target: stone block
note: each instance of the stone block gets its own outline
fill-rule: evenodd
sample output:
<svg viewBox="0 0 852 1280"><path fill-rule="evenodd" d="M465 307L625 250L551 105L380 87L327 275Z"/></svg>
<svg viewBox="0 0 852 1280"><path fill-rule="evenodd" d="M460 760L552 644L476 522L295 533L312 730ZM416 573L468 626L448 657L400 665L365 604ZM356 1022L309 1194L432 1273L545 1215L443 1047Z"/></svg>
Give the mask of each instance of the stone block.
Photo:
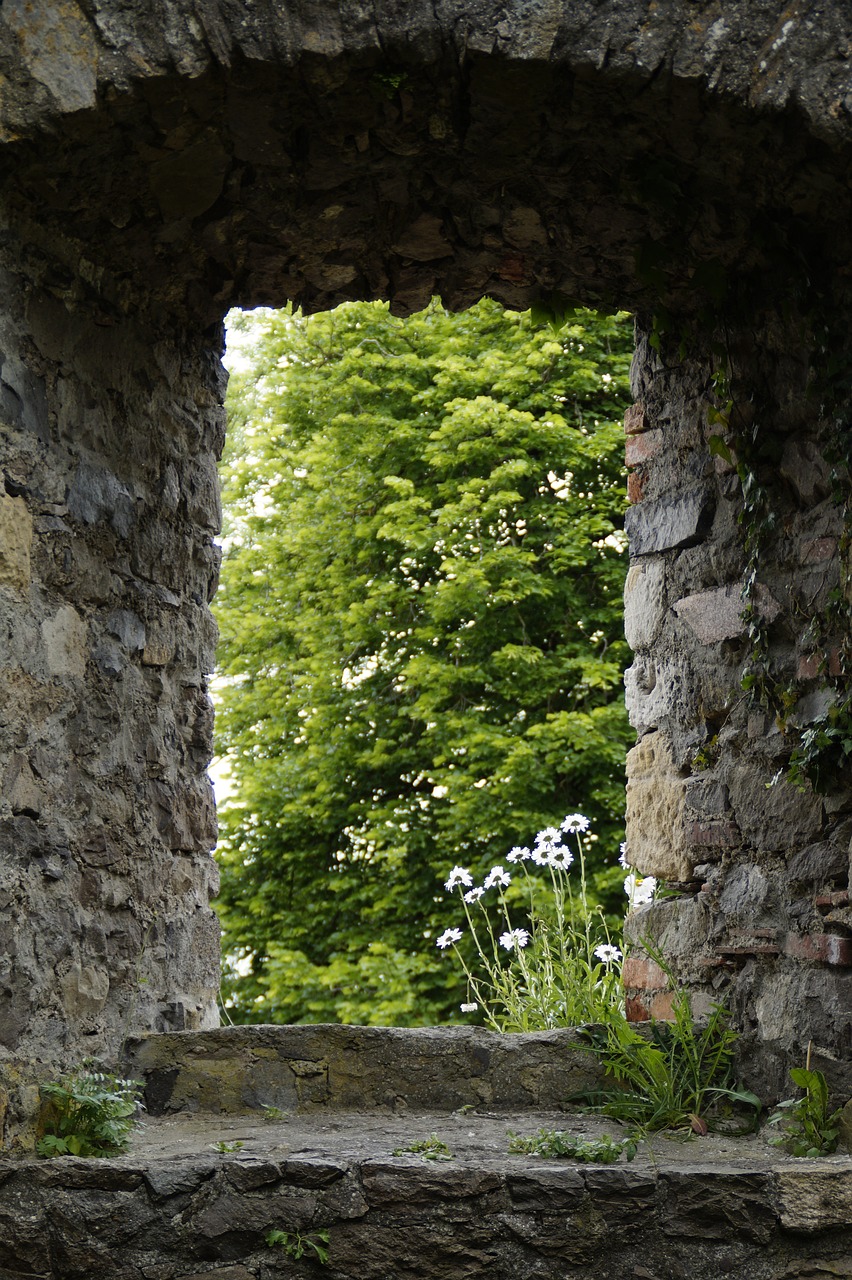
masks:
<svg viewBox="0 0 852 1280"><path fill-rule="evenodd" d="M799 558L802 565L822 563L833 558L836 553L838 544L836 538L830 537L821 537L806 540L801 544Z"/></svg>
<svg viewBox="0 0 852 1280"><path fill-rule="evenodd" d="M789 439L784 448L779 468L780 474L788 483L801 504L806 507L811 507L829 495L831 489L830 470L829 465L814 442L798 439Z"/></svg>
<svg viewBox="0 0 852 1280"><path fill-rule="evenodd" d="M772 883L762 869L753 863L744 862L733 867L727 875L719 897L719 908L728 923L734 923L745 926L754 925L771 906L773 901Z"/></svg>
<svg viewBox="0 0 852 1280"><path fill-rule="evenodd" d="M708 679L695 672L683 652L672 660L660 659L647 653L638 653L633 664L625 673L625 700L630 723L639 734L682 723L682 718L699 699L706 710L718 705L724 707L729 702L725 691L715 688ZM720 672L712 672L715 678Z"/></svg>
<svg viewBox="0 0 852 1280"><path fill-rule="evenodd" d="M627 641L632 650L643 650L652 647L659 636L665 617L665 563L661 558L642 560L631 566L626 577L624 591L624 630Z"/></svg>
<svg viewBox="0 0 852 1280"><path fill-rule="evenodd" d="M661 1178L661 1226L664 1233L691 1239L730 1239L751 1240L761 1244L766 1242L774 1230L775 1216L771 1198L771 1177L763 1171L746 1172L720 1166L665 1173Z"/></svg>
<svg viewBox="0 0 852 1280"><path fill-rule="evenodd" d="M628 474L627 481L627 495L628 501L632 504L638 503L643 500L644 492L647 482L647 476L644 472L638 471L633 471Z"/></svg>
<svg viewBox="0 0 852 1280"><path fill-rule="evenodd" d="M817 1168L809 1161L807 1168L779 1168L775 1173L777 1202L782 1226L788 1230L810 1232L822 1231L831 1227L852 1224L852 1184L846 1167Z"/></svg>
<svg viewBox="0 0 852 1280"><path fill-rule="evenodd" d="M28 589L30 582L30 559L33 533L32 518L23 498L9 496L0 490L0 584L24 591Z"/></svg>
<svg viewBox="0 0 852 1280"><path fill-rule="evenodd" d="M628 435L625 447L625 462L628 467L636 466L654 459L662 452L663 442L663 432L659 429L653 429L637 434Z"/></svg>
<svg viewBox="0 0 852 1280"><path fill-rule="evenodd" d="M693 864L684 829L686 778L675 768L669 738L658 732L646 736L627 755L627 841L630 851L631 864L643 875L653 875L663 880L684 881L691 878Z"/></svg>
<svg viewBox="0 0 852 1280"><path fill-rule="evenodd" d="M715 509L715 498L705 486L699 486L643 503L628 510L625 515L625 530L628 536L631 555L639 556L691 546L701 541L709 531Z"/></svg>
<svg viewBox="0 0 852 1280"><path fill-rule="evenodd" d="M143 650L146 642L146 630L144 624L137 614L128 610L120 609L112 612L107 619L106 628L108 633L116 638L130 651L134 652Z"/></svg>
<svg viewBox="0 0 852 1280"><path fill-rule="evenodd" d="M60 981L66 1013L72 1021L77 1021L85 1016L95 1014L103 1008L108 996L110 984L109 974L102 968L92 965L85 965L75 962L71 969Z"/></svg>
<svg viewBox="0 0 852 1280"><path fill-rule="evenodd" d="M68 509L73 517L85 524L91 525L107 521L121 537L127 538L136 522L135 502L131 493L119 479L105 468L83 462L78 469L68 494Z"/></svg>
<svg viewBox="0 0 852 1280"><path fill-rule="evenodd" d="M810 845L822 834L823 807L821 798L813 793L801 790L786 781L772 782L773 776L769 765L765 768L741 758L728 776L727 781L733 816L746 842L767 851L788 851L793 847Z"/></svg>
<svg viewBox="0 0 852 1280"><path fill-rule="evenodd" d="M627 408L624 415L624 430L627 435L631 435L643 432L648 428L648 422L643 405L639 403L635 403Z"/></svg>
<svg viewBox="0 0 852 1280"><path fill-rule="evenodd" d="M38 816L41 812L43 797L42 787L38 783L26 758L16 753L10 759L3 783L2 792L14 815Z"/></svg>
<svg viewBox="0 0 852 1280"><path fill-rule="evenodd" d="M88 647L86 623L73 606L65 605L52 617L41 623L41 630L48 671L52 676L81 679L85 674Z"/></svg>
<svg viewBox="0 0 852 1280"><path fill-rule="evenodd" d="M789 859L787 869L788 879L793 882L799 881L821 885L833 880L839 880L848 876L849 860L846 841L839 842L830 840L815 843L801 849Z"/></svg>
<svg viewBox="0 0 852 1280"><path fill-rule="evenodd" d="M730 583L723 587L697 593L683 598L673 605L674 613L687 623L701 644L715 643L745 634L747 626L742 617L744 611L748 606L742 595L741 583ZM770 622L780 613L780 607L765 587L758 586L755 593L755 607L761 618Z"/></svg>

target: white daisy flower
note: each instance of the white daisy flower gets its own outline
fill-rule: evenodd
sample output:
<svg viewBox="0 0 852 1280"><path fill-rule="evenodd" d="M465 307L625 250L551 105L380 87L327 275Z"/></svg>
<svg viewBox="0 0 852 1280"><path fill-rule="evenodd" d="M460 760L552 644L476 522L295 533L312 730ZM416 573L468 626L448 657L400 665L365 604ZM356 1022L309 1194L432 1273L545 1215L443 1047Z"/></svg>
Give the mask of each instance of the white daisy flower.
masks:
<svg viewBox="0 0 852 1280"><path fill-rule="evenodd" d="M625 879L624 888L632 908L647 904L652 901L657 885L656 877L648 876L643 878L631 873Z"/></svg>
<svg viewBox="0 0 852 1280"><path fill-rule="evenodd" d="M449 891L459 884L469 888L473 883L473 878L470 872L466 869L456 865L452 870L444 887Z"/></svg>
<svg viewBox="0 0 852 1280"><path fill-rule="evenodd" d="M484 888L488 889L497 884L501 887L507 887L511 880L510 873L505 872L502 865L497 865L489 872L484 881Z"/></svg>
<svg viewBox="0 0 852 1280"><path fill-rule="evenodd" d="M458 942L462 937L462 931L457 928L449 928L436 939L436 944L439 948L444 949Z"/></svg>
<svg viewBox="0 0 852 1280"><path fill-rule="evenodd" d="M590 823L589 819L583 815L578 813L574 813L566 816L561 825L561 830L566 833L573 834L584 833L589 829Z"/></svg>
<svg viewBox="0 0 852 1280"><path fill-rule="evenodd" d="M594 949L594 955L604 963L608 965L622 959L622 953L617 947L612 944L602 944Z"/></svg>
<svg viewBox="0 0 852 1280"><path fill-rule="evenodd" d="M520 949L527 946L530 936L528 931L522 928L516 928L501 935L498 942L508 951L512 950L516 947Z"/></svg>

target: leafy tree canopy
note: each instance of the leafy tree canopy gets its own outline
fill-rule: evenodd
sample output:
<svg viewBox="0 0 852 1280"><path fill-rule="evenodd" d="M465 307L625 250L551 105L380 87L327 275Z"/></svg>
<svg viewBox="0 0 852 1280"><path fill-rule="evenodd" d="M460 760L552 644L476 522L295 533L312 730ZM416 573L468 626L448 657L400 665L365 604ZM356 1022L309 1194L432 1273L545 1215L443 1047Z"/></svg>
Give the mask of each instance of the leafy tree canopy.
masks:
<svg viewBox="0 0 852 1280"><path fill-rule="evenodd" d="M220 631L219 751L227 761L235 789L223 809L221 917L227 953L242 959L228 992L233 1014L244 1021L344 1021L415 1024L448 1018L464 993L449 958L435 951L435 937L447 924L446 874L456 862L480 872L569 811L584 810L600 838L596 883L603 896L622 880L616 862L623 815L624 758L629 735L623 704L621 599L624 570L622 432L633 331L628 319L577 311L556 329L486 301L461 314L449 314L438 301L403 322L381 304L347 304L311 318L287 311L242 318L248 365L231 378L229 443L224 465L227 547L217 608Z"/></svg>

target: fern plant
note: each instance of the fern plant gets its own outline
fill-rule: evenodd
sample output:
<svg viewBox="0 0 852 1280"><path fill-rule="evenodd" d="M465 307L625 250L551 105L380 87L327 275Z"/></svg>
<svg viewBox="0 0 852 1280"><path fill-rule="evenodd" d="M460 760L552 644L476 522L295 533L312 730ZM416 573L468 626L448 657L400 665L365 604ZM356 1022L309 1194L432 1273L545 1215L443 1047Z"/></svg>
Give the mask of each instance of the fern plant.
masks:
<svg viewBox="0 0 852 1280"><path fill-rule="evenodd" d="M81 1071L41 1085L40 1091L47 1104L42 1115L43 1135L37 1145L37 1154L44 1157L71 1155L86 1157L107 1157L116 1155L126 1150L133 1132L138 1126L137 1114L142 1105L140 1100L141 1082L104 1073Z"/></svg>

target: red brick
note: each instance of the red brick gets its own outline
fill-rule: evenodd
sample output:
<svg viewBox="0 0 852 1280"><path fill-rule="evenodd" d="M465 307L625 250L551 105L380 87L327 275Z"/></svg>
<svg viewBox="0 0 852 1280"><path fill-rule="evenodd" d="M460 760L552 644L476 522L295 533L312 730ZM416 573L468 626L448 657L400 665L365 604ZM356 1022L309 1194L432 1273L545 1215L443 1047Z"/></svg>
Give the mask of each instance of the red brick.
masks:
<svg viewBox="0 0 852 1280"><path fill-rule="evenodd" d="M663 444L663 435L661 430L655 429L639 434L628 435L625 446L625 461L627 466L635 466L654 458L660 454Z"/></svg>
<svg viewBox="0 0 852 1280"><path fill-rule="evenodd" d="M797 678L801 680L807 680L816 678L819 673L820 664L821 660L819 655L815 654L806 655L804 654L799 656L797 667Z"/></svg>
<svg viewBox="0 0 852 1280"><path fill-rule="evenodd" d="M624 429L626 434L631 435L641 433L647 429L649 425L644 408L641 404L637 403L632 405L625 411L624 420Z"/></svg>
<svg viewBox="0 0 852 1280"><path fill-rule="evenodd" d="M785 942L784 953L793 958L823 963L840 967L852 966L852 938L841 937L830 934L788 934Z"/></svg>
<svg viewBox="0 0 852 1280"><path fill-rule="evenodd" d="M741 834L734 821L703 821L695 820L692 824L690 835L690 840L693 845L715 847L728 847L736 845L740 842Z"/></svg>
<svg viewBox="0 0 852 1280"><path fill-rule="evenodd" d="M674 1009L675 993L670 991L658 993L651 998L649 1009L651 1018L661 1021L674 1021Z"/></svg>
<svg viewBox="0 0 852 1280"><path fill-rule="evenodd" d="M829 893L817 895L814 900L816 906L820 909L829 909L847 905L849 901L849 892L844 890Z"/></svg>
<svg viewBox="0 0 852 1280"><path fill-rule="evenodd" d="M642 1022L648 1020L649 1014L644 998L635 996L627 996L625 1004L625 1008L626 1018L628 1022Z"/></svg>
<svg viewBox="0 0 852 1280"><path fill-rule="evenodd" d="M663 970L651 958L635 955L629 955L624 961L622 968L622 983L627 988L653 991L666 988L668 980Z"/></svg>
<svg viewBox="0 0 852 1280"><path fill-rule="evenodd" d="M762 943L749 943L741 945L723 946L718 948L718 956L728 958L743 958L757 956L774 956L780 954L780 949L777 945Z"/></svg>
<svg viewBox="0 0 852 1280"><path fill-rule="evenodd" d="M647 475L643 472L635 471L628 474L627 485L627 494L629 502L633 504L640 502L643 498L643 494L647 479Z"/></svg>
<svg viewBox="0 0 852 1280"><path fill-rule="evenodd" d="M818 654L800 655L797 666L797 675L799 679L807 680L816 678L820 673L821 667L826 666L830 676L837 676L841 674L840 649L836 646L829 650L827 656Z"/></svg>

